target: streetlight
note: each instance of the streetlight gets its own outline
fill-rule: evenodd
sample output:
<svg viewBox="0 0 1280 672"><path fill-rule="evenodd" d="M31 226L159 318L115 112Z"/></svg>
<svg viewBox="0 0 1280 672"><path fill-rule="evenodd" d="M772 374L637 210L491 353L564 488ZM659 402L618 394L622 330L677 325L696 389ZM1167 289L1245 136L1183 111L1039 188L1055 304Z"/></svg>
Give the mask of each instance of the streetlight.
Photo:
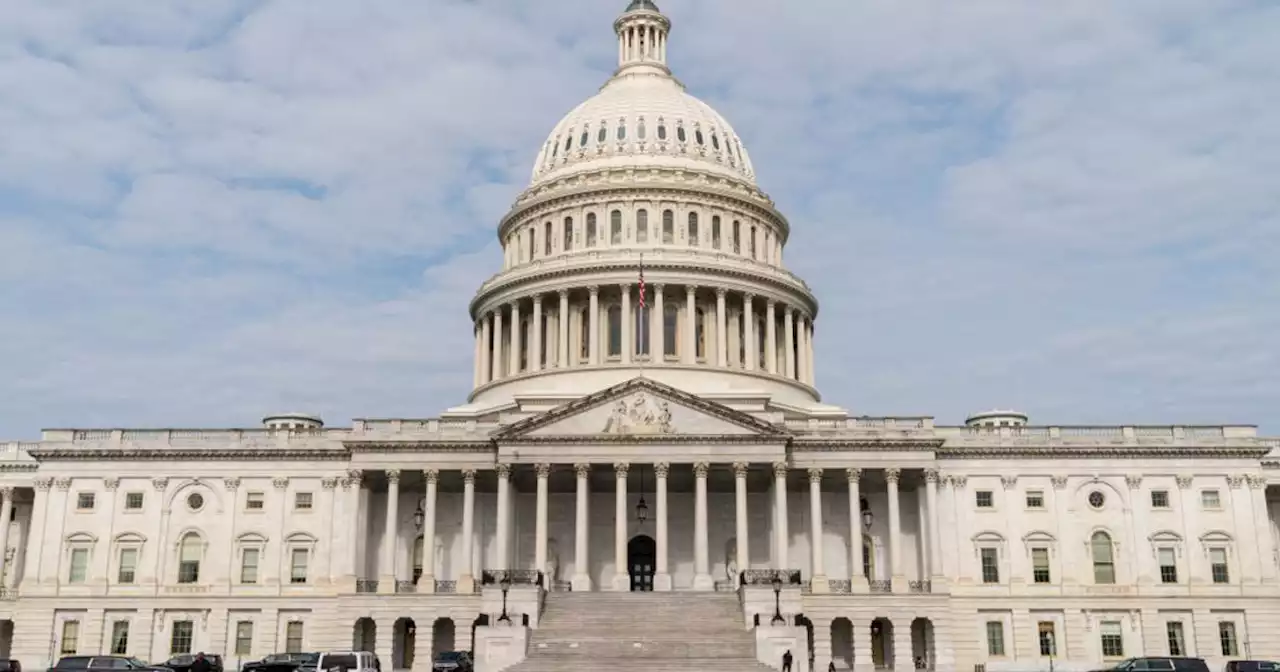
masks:
<svg viewBox="0 0 1280 672"><path fill-rule="evenodd" d="M417 529L421 529L423 526L425 518L425 513L420 502L412 515L412 521Z"/></svg>
<svg viewBox="0 0 1280 672"><path fill-rule="evenodd" d="M775 595L775 612L770 625L776 626L785 623L780 611L780 594L783 584L780 572L775 572L772 582Z"/></svg>
<svg viewBox="0 0 1280 672"><path fill-rule="evenodd" d="M502 612L497 622L504 622L509 625L511 620L508 614L507 607L508 593L511 586L510 576L508 572L504 572L503 576L500 582L503 600Z"/></svg>
<svg viewBox="0 0 1280 672"><path fill-rule="evenodd" d="M873 515L867 501L863 499L860 504L862 521L864 528L869 531L871 529L873 521Z"/></svg>
<svg viewBox="0 0 1280 672"><path fill-rule="evenodd" d="M644 497L644 478L643 469L640 472L640 496L636 508L636 514L639 523L643 525L647 520L649 509Z"/></svg>

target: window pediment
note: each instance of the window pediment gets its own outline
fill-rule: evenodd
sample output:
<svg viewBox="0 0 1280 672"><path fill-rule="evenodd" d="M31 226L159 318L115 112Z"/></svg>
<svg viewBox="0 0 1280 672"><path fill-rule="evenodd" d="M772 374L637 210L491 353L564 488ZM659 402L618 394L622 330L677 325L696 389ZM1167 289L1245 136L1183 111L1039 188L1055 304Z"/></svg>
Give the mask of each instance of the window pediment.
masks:
<svg viewBox="0 0 1280 672"><path fill-rule="evenodd" d="M84 531L70 534L65 538L65 542L69 545L89 545L96 544L98 540L96 536L88 532L82 532Z"/></svg>
<svg viewBox="0 0 1280 672"><path fill-rule="evenodd" d="M135 532L123 532L116 535L113 540L118 545L140 545L146 543L146 538L143 534Z"/></svg>
<svg viewBox="0 0 1280 672"><path fill-rule="evenodd" d="M255 532L246 532L239 535L236 539L237 543L241 545L252 546L259 546L264 545L268 542L268 538L263 534Z"/></svg>
<svg viewBox="0 0 1280 672"><path fill-rule="evenodd" d="M291 546L304 547L314 547L318 542L318 538L307 532L303 531L299 531L291 534L285 538L285 542Z"/></svg>

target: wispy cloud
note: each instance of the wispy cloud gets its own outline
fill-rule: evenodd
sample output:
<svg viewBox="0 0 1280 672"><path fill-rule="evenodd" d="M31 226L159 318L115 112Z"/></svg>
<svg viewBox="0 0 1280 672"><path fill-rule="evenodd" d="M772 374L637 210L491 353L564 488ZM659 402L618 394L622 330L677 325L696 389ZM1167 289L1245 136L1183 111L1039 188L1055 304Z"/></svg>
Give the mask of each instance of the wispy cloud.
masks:
<svg viewBox="0 0 1280 672"><path fill-rule="evenodd" d="M0 437L31 437L44 425L247 425L268 411L302 408L339 423L354 415L427 415L463 400L470 384L469 295L500 264L492 227L527 180L534 154L559 116L596 89L613 66L612 19L625 3L280 0L155 7L149 2L95 4L14 0L0 25L0 316ZM1280 398L1280 285L1268 263L1280 255L1280 132L1271 120L1280 105L1280 8L1259 2L979 3L824 2L796 7L753 0L670 1L673 67L690 88L724 113L746 139L762 181L794 224L787 262L818 289L820 381L826 399L862 413L932 413L949 422L991 406L1016 406L1043 422L1256 422L1275 432Z"/></svg>

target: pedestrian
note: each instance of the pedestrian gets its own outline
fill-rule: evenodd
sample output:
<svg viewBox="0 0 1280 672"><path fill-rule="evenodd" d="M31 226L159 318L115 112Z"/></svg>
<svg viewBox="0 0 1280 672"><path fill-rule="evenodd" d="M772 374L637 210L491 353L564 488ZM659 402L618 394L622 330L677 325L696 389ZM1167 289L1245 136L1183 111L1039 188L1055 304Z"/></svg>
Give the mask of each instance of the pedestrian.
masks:
<svg viewBox="0 0 1280 672"><path fill-rule="evenodd" d="M204 652L199 652L191 663L190 672L213 672L213 667L209 660L205 656Z"/></svg>
<svg viewBox="0 0 1280 672"><path fill-rule="evenodd" d="M792 652L788 649L784 653L782 657L782 665L783 663L782 672L791 672L793 660Z"/></svg>
<svg viewBox="0 0 1280 672"><path fill-rule="evenodd" d="M836 667L834 661L835 660L829 661L828 672L836 672Z"/></svg>

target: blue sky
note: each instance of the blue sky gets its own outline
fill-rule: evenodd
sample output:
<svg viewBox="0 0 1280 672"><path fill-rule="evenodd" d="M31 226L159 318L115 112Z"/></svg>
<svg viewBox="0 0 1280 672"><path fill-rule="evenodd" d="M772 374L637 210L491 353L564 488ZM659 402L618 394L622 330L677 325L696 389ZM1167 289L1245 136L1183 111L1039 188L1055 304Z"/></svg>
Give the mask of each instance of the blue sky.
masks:
<svg viewBox="0 0 1280 672"><path fill-rule="evenodd" d="M534 155L557 120L608 78L616 52L610 26L625 1L292 0L157 3L10 0L0 35L0 438L26 439L54 426L253 426L265 412L306 409L340 425L357 416L428 416L462 401L471 382L468 298L501 263L493 228L529 177ZM1280 433L1280 280L1280 151L1280 6L1259 2L1160 0L1070 3L895 1L780 3L757 0L669 0L661 5L674 21L669 57L679 78L733 122L749 147L761 182L793 224L786 259L819 293L818 381L826 399L859 414L933 414L946 423L994 406L1024 409L1036 423L1253 423Z"/></svg>

